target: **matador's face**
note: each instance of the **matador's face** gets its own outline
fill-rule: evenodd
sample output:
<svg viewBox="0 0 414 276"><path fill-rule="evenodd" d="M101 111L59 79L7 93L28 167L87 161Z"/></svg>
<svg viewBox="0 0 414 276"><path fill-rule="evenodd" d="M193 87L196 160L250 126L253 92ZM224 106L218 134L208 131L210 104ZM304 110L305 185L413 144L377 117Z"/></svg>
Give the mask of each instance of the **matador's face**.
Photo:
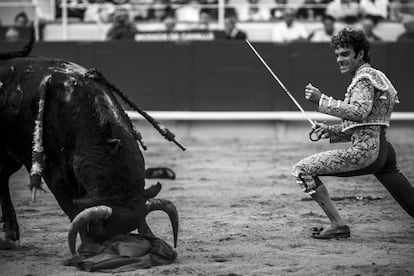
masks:
<svg viewBox="0 0 414 276"><path fill-rule="evenodd" d="M356 54L353 48L351 47L339 47L335 49L336 60L339 66L340 71L343 75L345 73L349 73L352 75L354 75L357 69L364 63L363 58L363 50Z"/></svg>

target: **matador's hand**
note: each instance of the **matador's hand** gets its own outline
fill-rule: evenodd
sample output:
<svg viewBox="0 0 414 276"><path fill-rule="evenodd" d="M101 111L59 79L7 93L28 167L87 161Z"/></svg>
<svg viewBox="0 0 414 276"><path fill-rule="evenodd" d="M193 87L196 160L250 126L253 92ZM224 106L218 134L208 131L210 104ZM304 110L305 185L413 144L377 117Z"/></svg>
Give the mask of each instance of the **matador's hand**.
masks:
<svg viewBox="0 0 414 276"><path fill-rule="evenodd" d="M321 93L319 89L315 87L310 83L305 87L305 98L309 101L315 104L319 104L319 101L321 97Z"/></svg>
<svg viewBox="0 0 414 276"><path fill-rule="evenodd" d="M325 139L330 138L331 134L330 130L329 132L329 127L328 125L324 123L320 123L316 122L316 126L317 126L315 130L314 129L314 134L321 139Z"/></svg>

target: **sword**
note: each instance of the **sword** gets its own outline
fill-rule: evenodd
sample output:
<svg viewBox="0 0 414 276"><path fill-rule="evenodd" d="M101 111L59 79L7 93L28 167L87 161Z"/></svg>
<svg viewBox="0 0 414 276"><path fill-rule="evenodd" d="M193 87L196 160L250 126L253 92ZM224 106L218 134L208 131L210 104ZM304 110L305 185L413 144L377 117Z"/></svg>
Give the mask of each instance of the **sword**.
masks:
<svg viewBox="0 0 414 276"><path fill-rule="evenodd" d="M248 45L268 71L272 76L278 83L282 88L284 91L290 98L296 106L302 113L312 126L312 130L309 134L309 137L311 141L318 141L321 137L322 134L317 135L314 139L312 135L313 135L315 131L318 127L317 125L310 117L305 111L299 103L289 91L286 87L276 75L257 51L253 45L248 41L250 40L245 39L245 40Z"/></svg>

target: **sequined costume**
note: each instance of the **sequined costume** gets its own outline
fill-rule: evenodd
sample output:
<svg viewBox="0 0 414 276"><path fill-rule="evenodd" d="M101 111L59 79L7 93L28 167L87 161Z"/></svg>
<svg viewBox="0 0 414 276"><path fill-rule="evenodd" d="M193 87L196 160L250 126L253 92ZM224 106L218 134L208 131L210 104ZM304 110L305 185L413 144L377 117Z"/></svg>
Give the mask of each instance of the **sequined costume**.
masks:
<svg viewBox="0 0 414 276"><path fill-rule="evenodd" d="M414 189L408 180L397 168L394 149L390 143L386 140L385 131L389 124L394 104L398 102L397 92L387 77L380 71L373 68L367 63L358 68L348 88L343 101L337 100L322 94L319 104L318 111L327 114L342 118L342 123L328 127L329 138L331 143L342 142L351 142L350 147L326 151L312 155L301 160L293 167L293 174L306 193L313 194L318 186L323 185L318 176L337 176L344 177L369 174L374 174L406 211L414 218Z"/></svg>

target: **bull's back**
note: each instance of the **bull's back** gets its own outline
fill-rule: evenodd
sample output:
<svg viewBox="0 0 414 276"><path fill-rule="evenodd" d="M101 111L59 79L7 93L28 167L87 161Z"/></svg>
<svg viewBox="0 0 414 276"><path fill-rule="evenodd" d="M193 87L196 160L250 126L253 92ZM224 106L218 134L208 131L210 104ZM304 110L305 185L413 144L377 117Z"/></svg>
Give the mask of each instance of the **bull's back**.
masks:
<svg viewBox="0 0 414 276"><path fill-rule="evenodd" d="M135 164L143 168L143 158L133 136L131 127L125 114L115 98L106 86L86 77L87 69L77 64L58 59L38 57L27 57L8 60L2 63L2 68L12 68L12 75L2 88L7 94L7 101L6 106L1 115L0 121L5 124L10 141L9 146L15 149L26 163L30 162L33 132L38 109L39 93L42 83L46 78L50 78L47 83L44 125L45 129L44 134L46 149L51 156L59 156L59 151L64 148L72 152L76 152L77 141L81 139L88 141L90 147L95 147L99 140L122 139L123 149L127 149L129 153L118 161L124 164Z"/></svg>
<svg viewBox="0 0 414 276"><path fill-rule="evenodd" d="M30 167L33 135L35 121L38 111L39 94L41 82L49 75L62 74L69 72L73 75L78 74L82 71L82 67L70 66L72 64L58 59L24 57L22 58L15 58L2 61L0 67L0 80L1 84L0 91L0 127L7 130L3 135L4 142L2 147L12 154L16 160ZM52 103L56 97L51 97ZM44 134L47 136L48 132Z"/></svg>

